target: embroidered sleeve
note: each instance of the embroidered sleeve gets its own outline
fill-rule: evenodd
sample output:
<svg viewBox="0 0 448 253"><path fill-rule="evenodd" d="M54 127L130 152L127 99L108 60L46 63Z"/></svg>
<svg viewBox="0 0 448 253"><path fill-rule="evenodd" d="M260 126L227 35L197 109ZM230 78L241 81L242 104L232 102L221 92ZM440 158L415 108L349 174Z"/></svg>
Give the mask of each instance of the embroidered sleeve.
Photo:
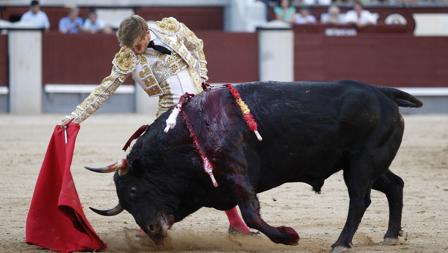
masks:
<svg viewBox="0 0 448 253"><path fill-rule="evenodd" d="M127 76L112 72L110 75L102 80L101 84L97 86L89 96L79 105L76 108L71 114L70 117L73 118L74 122L78 124L82 122L98 110L98 109L116 90L119 86L123 83Z"/></svg>
<svg viewBox="0 0 448 253"><path fill-rule="evenodd" d="M134 53L130 49L122 48L114 57L112 70L110 75L102 80L102 81L86 99L79 105L76 108L69 117L73 118L74 122L79 124L90 116L97 111L100 106L110 97L125 80L128 74L132 72L135 68L136 64L136 57Z"/></svg>
<svg viewBox="0 0 448 253"><path fill-rule="evenodd" d="M199 68L200 75L203 80L206 81L208 80L207 72L208 72L206 65L207 63L203 49L203 40L199 39L185 24L179 22L180 26L180 32L183 34L185 46L197 56L200 65Z"/></svg>

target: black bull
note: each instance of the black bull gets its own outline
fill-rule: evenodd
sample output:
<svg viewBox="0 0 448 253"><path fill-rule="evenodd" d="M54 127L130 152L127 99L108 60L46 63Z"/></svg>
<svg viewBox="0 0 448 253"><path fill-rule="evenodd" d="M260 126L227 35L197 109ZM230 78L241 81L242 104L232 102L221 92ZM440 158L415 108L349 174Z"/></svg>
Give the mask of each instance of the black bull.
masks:
<svg viewBox="0 0 448 253"><path fill-rule="evenodd" d="M364 213L371 201L370 196L371 188L385 193L389 204L389 223L385 241L396 241L401 231L401 220L403 200L403 180L390 171L389 167L400 146L404 129L403 119L397 106L419 107L423 104L414 97L397 89L376 87L352 81L333 82L264 83L253 83L236 86L257 122L263 141L259 142L246 125L238 107L227 89L215 88L194 97L184 108L207 156L215 166L214 173L219 185L218 189L213 187L209 178L203 170L202 163L186 127L179 116L176 127L166 134L163 130L169 112L159 117L133 147L126 160L122 164L109 167L109 171L118 170L114 177L119 203L114 209L96 212L105 215L114 215L124 209L131 213L140 227L155 241L159 242L165 237L167 228L204 206L226 210L238 205L248 226L261 232L277 243L296 244L300 237L291 227L272 227L261 218L257 193L271 189L287 182L304 182L310 184L318 193L327 178L341 169L350 199L347 221L339 237L333 246L349 247Z"/></svg>

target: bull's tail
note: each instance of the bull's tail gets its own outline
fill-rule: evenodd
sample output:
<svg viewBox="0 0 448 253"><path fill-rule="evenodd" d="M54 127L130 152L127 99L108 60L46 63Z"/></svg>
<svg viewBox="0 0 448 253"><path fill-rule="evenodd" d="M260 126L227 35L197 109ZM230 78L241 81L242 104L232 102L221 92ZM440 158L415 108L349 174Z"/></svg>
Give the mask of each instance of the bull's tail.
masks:
<svg viewBox="0 0 448 253"><path fill-rule="evenodd" d="M397 103L398 106L405 107L415 107L417 108L422 106L423 104L420 100L408 93L400 90L398 89L387 87L379 87L380 92L381 91L387 96Z"/></svg>

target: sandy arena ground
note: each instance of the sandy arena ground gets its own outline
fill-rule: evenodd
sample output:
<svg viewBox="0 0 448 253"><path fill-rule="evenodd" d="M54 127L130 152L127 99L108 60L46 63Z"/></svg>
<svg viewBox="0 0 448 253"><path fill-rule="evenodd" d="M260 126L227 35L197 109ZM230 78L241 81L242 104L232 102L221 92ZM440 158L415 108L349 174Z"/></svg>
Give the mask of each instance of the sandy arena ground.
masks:
<svg viewBox="0 0 448 253"><path fill-rule="evenodd" d="M227 232L227 220L223 212L204 208L174 226L170 234L172 242L170 248L158 249L147 239L138 240L133 237L136 225L130 215L126 212L114 217L102 217L91 212L87 207L108 208L114 206L117 200L111 174L96 174L83 169L83 165L105 165L124 157L121 147L133 131L146 122L151 122L153 118L143 115L98 115L84 122L78 136L76 151L72 166L72 171L85 212L92 225L109 246L106 252L195 251L246 252L328 252L330 246L337 238L345 221L348 204L347 192L340 172L327 180L320 195L314 193L308 185L299 183L287 184L259 195L264 219L272 225L289 225L296 229L301 238L298 246L286 246L273 244L263 235L251 237L228 237ZM392 171L401 176L405 182L403 223L406 240L399 246L381 246L382 238L387 226L388 216L387 200L383 194L373 191L371 205L367 211L355 236L352 252L448 252L448 116L407 116L405 133L402 146L392 166ZM25 243L25 221L36 180L54 124L62 117L57 115L35 116L17 116L1 115L0 120L0 191L0 252L46 252Z"/></svg>

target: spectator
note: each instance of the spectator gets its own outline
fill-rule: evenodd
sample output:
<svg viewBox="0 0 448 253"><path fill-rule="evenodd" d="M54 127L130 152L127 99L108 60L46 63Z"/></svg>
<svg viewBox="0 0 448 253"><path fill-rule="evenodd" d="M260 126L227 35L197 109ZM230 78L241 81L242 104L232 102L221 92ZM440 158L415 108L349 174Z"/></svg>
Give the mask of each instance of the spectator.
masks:
<svg viewBox="0 0 448 253"><path fill-rule="evenodd" d="M59 31L63 33L79 33L81 29L83 21L82 20L78 15L79 15L79 9L76 7L70 7L69 10L68 16L65 17L60 20L59 25Z"/></svg>
<svg viewBox="0 0 448 253"><path fill-rule="evenodd" d="M97 17L97 14L95 9L90 9L90 10L89 14L87 18L84 22L82 29L83 31L91 33L112 33L112 31L111 27L106 25L105 22Z"/></svg>
<svg viewBox="0 0 448 253"><path fill-rule="evenodd" d="M40 10L39 1L36 0L32 0L30 4L30 9L21 16L20 22L29 23L38 28L42 28L46 30L48 30L50 26L50 24L47 16L44 12Z"/></svg>
<svg viewBox="0 0 448 253"><path fill-rule="evenodd" d="M296 15L295 20L295 24L314 24L316 23L316 19L312 14L311 16L310 9L307 7L301 7L299 13Z"/></svg>
<svg viewBox="0 0 448 253"><path fill-rule="evenodd" d="M364 10L362 5L360 1L355 1L354 4L354 9L350 11L348 11L345 15L345 22L349 24L353 24L359 27L364 27L364 26L376 24L376 16L367 10Z"/></svg>
<svg viewBox="0 0 448 253"><path fill-rule="evenodd" d="M276 19L279 20L289 23L293 23L294 22L295 14L296 10L294 6L291 6L291 0L281 0L280 5L275 7L274 10L275 16L276 14Z"/></svg>
<svg viewBox="0 0 448 253"><path fill-rule="evenodd" d="M326 5L326 6L330 5L332 1L330 0L295 0L296 6L301 4L310 6L317 5Z"/></svg>
<svg viewBox="0 0 448 253"><path fill-rule="evenodd" d="M345 23L344 18L344 17L340 12L340 10L338 6L336 5L331 5L328 9L327 13L323 13L321 16L321 23L326 24L340 25Z"/></svg>
<svg viewBox="0 0 448 253"><path fill-rule="evenodd" d="M277 5L278 1L279 0L258 0L262 2L266 5L267 8L273 8Z"/></svg>
<svg viewBox="0 0 448 253"><path fill-rule="evenodd" d="M397 13L393 13L391 14L390 14L385 18L384 23L388 25L405 25L407 24L407 20L406 19L402 14Z"/></svg>

